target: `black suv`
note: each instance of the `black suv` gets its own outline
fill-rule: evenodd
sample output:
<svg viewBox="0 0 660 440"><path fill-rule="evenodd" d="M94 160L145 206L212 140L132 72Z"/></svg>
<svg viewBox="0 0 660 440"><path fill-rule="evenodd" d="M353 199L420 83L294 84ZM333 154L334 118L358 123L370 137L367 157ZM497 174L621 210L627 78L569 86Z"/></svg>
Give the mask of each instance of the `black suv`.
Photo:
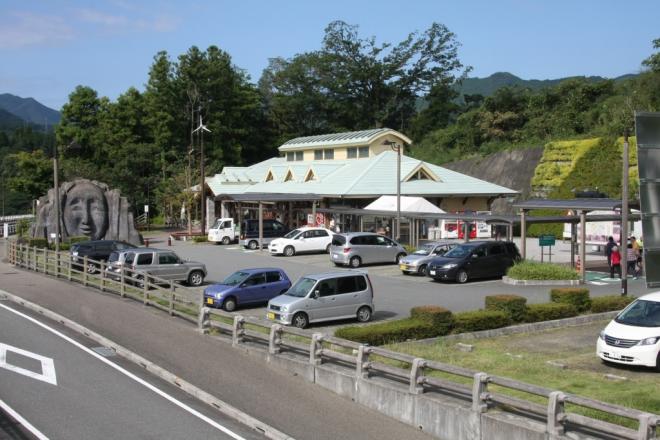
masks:
<svg viewBox="0 0 660 440"><path fill-rule="evenodd" d="M243 220L240 233L240 243L245 247L253 250L259 247L258 238L259 240L259 223L257 219L249 219L247 220ZM289 229L279 221L270 219L263 219L263 228L262 247L267 247L272 240L282 237L288 233Z"/></svg>
<svg viewBox="0 0 660 440"><path fill-rule="evenodd" d="M521 258L518 249L514 243L501 241L474 241L458 245L440 257L435 258L429 262L427 272L430 277L436 280L454 280L460 283L465 283L468 279L479 278L502 277L510 267Z"/></svg>
<svg viewBox="0 0 660 440"><path fill-rule="evenodd" d="M89 260L100 261L108 261L110 254L114 251L119 251L138 247L126 242L114 240L97 240L95 241L86 241L73 244L70 249L72 263L73 263L80 269L84 260L85 255ZM98 263L89 261L85 270L89 273L95 273L99 267Z"/></svg>

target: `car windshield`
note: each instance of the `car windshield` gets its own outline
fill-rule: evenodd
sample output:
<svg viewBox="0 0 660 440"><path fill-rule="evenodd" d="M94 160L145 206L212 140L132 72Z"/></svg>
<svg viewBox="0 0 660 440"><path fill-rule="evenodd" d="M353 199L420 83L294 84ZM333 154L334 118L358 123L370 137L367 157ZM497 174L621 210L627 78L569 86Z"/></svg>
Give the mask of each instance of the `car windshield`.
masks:
<svg viewBox="0 0 660 440"><path fill-rule="evenodd" d="M414 252L413 251L413 255L417 255L426 256L430 254L434 247L434 245L428 244L426 244L421 247Z"/></svg>
<svg viewBox="0 0 660 440"><path fill-rule="evenodd" d="M316 280L308 278L300 278L285 294L285 295L297 297L303 297L307 296L312 288L316 284Z"/></svg>
<svg viewBox="0 0 660 440"><path fill-rule="evenodd" d="M291 239L295 238L297 235L301 233L301 230L297 229L295 229L284 235L284 238Z"/></svg>
<svg viewBox="0 0 660 440"><path fill-rule="evenodd" d="M643 300L638 299L631 304L618 315L615 319L616 322L620 324L643 327L660 327L660 302Z"/></svg>
<svg viewBox="0 0 660 440"><path fill-rule="evenodd" d="M223 222L223 220L219 219L218 218L210 229L219 229L221 225Z"/></svg>
<svg viewBox="0 0 660 440"><path fill-rule="evenodd" d="M245 281L250 275L249 273L240 271L237 271L223 280L221 284L233 286L238 285Z"/></svg>
<svg viewBox="0 0 660 440"><path fill-rule="evenodd" d="M124 260L127 265L132 265L135 255L136 254L132 252L128 252L130 253L127 253Z"/></svg>
<svg viewBox="0 0 660 440"><path fill-rule="evenodd" d="M115 262L119 260L119 252L113 251L110 255L108 259L108 262Z"/></svg>
<svg viewBox="0 0 660 440"><path fill-rule="evenodd" d="M443 257L452 258L462 258L467 256L472 252L472 248L471 246L459 245L450 250L443 255Z"/></svg>

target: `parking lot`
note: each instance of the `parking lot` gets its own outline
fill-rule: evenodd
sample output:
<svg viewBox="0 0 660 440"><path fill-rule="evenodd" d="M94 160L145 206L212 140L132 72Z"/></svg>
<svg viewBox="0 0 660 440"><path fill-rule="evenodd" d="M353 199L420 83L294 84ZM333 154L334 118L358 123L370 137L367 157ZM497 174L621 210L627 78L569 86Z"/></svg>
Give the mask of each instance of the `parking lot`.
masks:
<svg viewBox="0 0 660 440"><path fill-rule="evenodd" d="M403 275L395 264L386 265L369 265L361 268L369 273L374 288L376 311L373 320L378 320L407 317L412 307L431 304L445 307L456 312L483 308L485 296L497 294L514 294L526 297L529 303L537 303L548 302L550 286L514 286L505 284L499 279L477 280L464 284L435 282L429 278L415 275ZM224 246L205 243L196 244L189 241L172 241L171 249L178 253L181 257L205 263L209 273L205 284L218 282L238 269L261 267L277 267L283 269L293 282L302 275L338 270L350 270L332 264L327 254L304 254L291 257L271 256L266 249L259 251L248 250L237 244ZM592 296L619 294L620 280L608 280L606 274L590 274L588 285ZM629 294L637 296L647 292L643 279L635 280L629 278ZM254 308L239 308L237 312L246 315L264 317L265 311L264 306ZM161 235L150 238L150 247L167 248L167 235ZM553 261L566 261L570 256L570 250L558 246L553 257ZM531 243L528 247L528 253L533 256L538 250ZM600 253L594 253L588 257L593 260L601 257ZM333 323L333 327L347 323Z"/></svg>

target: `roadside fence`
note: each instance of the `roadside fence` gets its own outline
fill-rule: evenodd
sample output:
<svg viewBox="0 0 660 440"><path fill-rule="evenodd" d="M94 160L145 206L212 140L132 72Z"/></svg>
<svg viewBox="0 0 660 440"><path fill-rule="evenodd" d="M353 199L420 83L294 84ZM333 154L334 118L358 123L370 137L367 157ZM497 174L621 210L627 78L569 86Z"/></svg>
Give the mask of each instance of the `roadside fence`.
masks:
<svg viewBox="0 0 660 440"><path fill-rule="evenodd" d="M420 358L379 347L362 344L322 334L285 326L261 319L204 307L202 294L169 281L123 268L120 274L107 275L105 262L84 258L81 262L72 260L69 253L49 251L11 242L7 247L7 256L11 264L140 301L145 305L155 307L171 315L196 323L200 332L230 339L234 347L259 348L267 351L269 359L281 359L286 356L293 357L313 372L307 378L315 381L319 367L332 366L338 368L356 384L376 379L401 388L401 395L415 396L444 394L463 401L473 414L486 414L493 409L543 422L547 438L559 438L571 432L580 433L590 438L615 438L637 440L655 440L660 419L658 415L607 403L465 368ZM611 420L627 419L635 422L637 429L586 415L596 413Z"/></svg>

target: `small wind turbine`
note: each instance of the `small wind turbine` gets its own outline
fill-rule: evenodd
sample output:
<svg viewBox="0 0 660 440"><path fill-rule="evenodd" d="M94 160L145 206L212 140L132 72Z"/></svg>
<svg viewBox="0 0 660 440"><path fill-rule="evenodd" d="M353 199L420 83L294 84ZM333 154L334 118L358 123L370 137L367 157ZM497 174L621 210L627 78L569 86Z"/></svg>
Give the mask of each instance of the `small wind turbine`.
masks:
<svg viewBox="0 0 660 440"><path fill-rule="evenodd" d="M205 233L206 210L205 189L205 182L204 159L204 152L203 135L204 131L211 133L211 132L203 123L201 113L199 119L199 126L193 130L193 133L200 132L200 180L201 202L201 220L200 224L201 230L201 234L204 235Z"/></svg>

